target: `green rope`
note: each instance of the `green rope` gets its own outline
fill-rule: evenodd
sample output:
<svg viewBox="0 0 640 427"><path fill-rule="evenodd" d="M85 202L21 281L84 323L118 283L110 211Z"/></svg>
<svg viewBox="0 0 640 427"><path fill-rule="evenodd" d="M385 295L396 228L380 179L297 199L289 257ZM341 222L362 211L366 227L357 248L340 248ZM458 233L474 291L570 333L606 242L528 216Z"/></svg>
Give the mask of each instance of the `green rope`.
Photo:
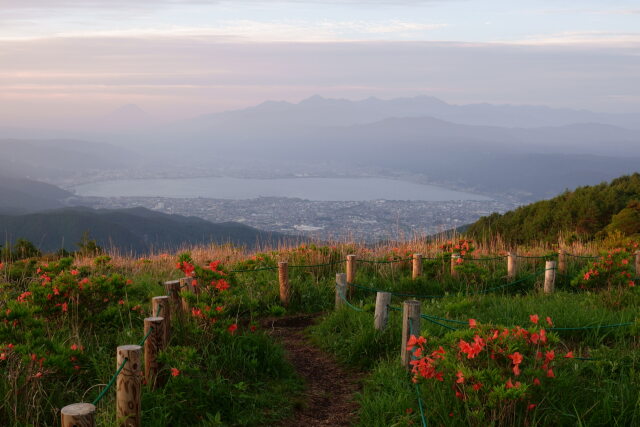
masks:
<svg viewBox="0 0 640 427"><path fill-rule="evenodd" d="M138 345L142 347L150 335L153 330L153 327L150 327L148 332L147 333L143 338Z"/></svg>
<svg viewBox="0 0 640 427"><path fill-rule="evenodd" d="M398 296L418 298L441 298L446 295L427 295L411 294L391 292L380 289L368 287L352 283L349 283L349 286L353 286L353 287L365 290L372 292L389 292L394 296Z"/></svg>
<svg viewBox="0 0 640 427"><path fill-rule="evenodd" d="M92 403L94 406L98 404L102 399L105 395L108 390L112 387L117 377L124 367L126 363L128 360L128 358L125 358L116 372L112 377L105 387L96 398Z"/></svg>
<svg viewBox="0 0 640 427"><path fill-rule="evenodd" d="M457 328L441 323L433 319L428 316L421 314L421 318L440 326L453 331L457 330Z"/></svg>
<svg viewBox="0 0 640 427"><path fill-rule="evenodd" d="M577 255L569 253L564 253L568 256L576 258L589 259L595 259L600 257L598 256L589 256Z"/></svg>
<svg viewBox="0 0 640 427"><path fill-rule="evenodd" d="M479 262L488 261L501 260L507 258L504 256L496 256L498 257L482 258L463 258L463 259L466 263L467 261L472 262Z"/></svg>
<svg viewBox="0 0 640 427"><path fill-rule="evenodd" d="M531 256L515 255L516 258L531 259L544 259L553 258L559 255L555 254L550 254L552 255L536 256Z"/></svg>
<svg viewBox="0 0 640 427"><path fill-rule="evenodd" d="M402 311L402 308L389 305L387 305L388 308L393 311Z"/></svg>
<svg viewBox="0 0 640 427"><path fill-rule="evenodd" d="M349 286L353 286L353 287L371 292L386 292L390 293L394 296L416 298L428 299L437 298L443 298L448 295L432 295L416 294L400 293L396 292L388 291L381 289L360 285L353 283L349 283ZM483 290L476 292L462 294L465 295L476 295L486 293L503 288L512 286L517 285L540 274L542 271L537 272L520 279L513 282Z"/></svg>
<svg viewBox="0 0 640 427"><path fill-rule="evenodd" d="M358 312L363 312L364 310L351 304L346 298L343 292L337 291L340 297L349 307ZM338 288L336 289L338 290Z"/></svg>
<svg viewBox="0 0 640 427"><path fill-rule="evenodd" d="M263 268L252 269L236 270L232 270L229 272L234 273L240 273L255 272L271 270L276 270L279 268L277 267L261 267Z"/></svg>
<svg viewBox="0 0 640 427"><path fill-rule="evenodd" d="M449 319L432 315L426 315L426 314L422 316L427 316L433 319L454 323L468 325L468 322L453 319Z"/></svg>
<svg viewBox="0 0 640 427"><path fill-rule="evenodd" d="M331 266L345 262L347 260L338 260L336 261L323 264L307 265L290 265L287 267L292 268L307 268L320 267Z"/></svg>
<svg viewBox="0 0 640 427"><path fill-rule="evenodd" d="M368 260L360 259L362 260L357 260L358 262L374 264L386 264L404 262L410 261L414 258L406 258L406 259L386 260ZM422 258L425 259L429 259L427 258Z"/></svg>

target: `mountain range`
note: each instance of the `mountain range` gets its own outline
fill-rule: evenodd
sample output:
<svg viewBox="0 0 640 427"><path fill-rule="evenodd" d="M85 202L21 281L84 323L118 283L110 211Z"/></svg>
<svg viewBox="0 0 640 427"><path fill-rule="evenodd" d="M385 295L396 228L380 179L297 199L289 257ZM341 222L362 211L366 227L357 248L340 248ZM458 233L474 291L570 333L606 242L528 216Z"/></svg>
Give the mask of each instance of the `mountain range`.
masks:
<svg viewBox="0 0 640 427"><path fill-rule="evenodd" d="M384 100L373 98L357 101L314 96L297 103L269 101L246 109L206 115L165 125L145 126L148 115L137 106L127 105L113 113L114 123L132 119L127 128L114 128L112 134L96 133L92 143L67 139L50 140L6 139L0 142L0 166L4 174L19 173L38 179L46 177L62 183L77 176L98 172L107 177L111 170L144 172L147 176L162 172L166 176L182 176L186 173L221 175L233 171L236 175L285 176L294 174L337 175L382 175L400 177L527 202L552 196L568 188L597 183L636 171L640 156L640 115L596 113L584 110L555 109L546 107L479 104L453 105L429 96ZM11 135L11 130L0 130L0 137Z"/></svg>

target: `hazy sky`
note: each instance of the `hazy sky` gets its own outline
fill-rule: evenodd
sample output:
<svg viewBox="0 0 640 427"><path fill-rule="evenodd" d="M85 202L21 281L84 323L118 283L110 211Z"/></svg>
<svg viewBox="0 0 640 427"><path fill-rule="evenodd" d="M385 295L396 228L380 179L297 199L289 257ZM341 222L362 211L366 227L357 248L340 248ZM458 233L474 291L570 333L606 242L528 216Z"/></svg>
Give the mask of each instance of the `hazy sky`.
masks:
<svg viewBox="0 0 640 427"><path fill-rule="evenodd" d="M217 0L0 0L0 125L70 126L77 121L105 114L122 104L134 103L163 120L247 106L269 99L296 101L315 94L356 99L374 96L385 98L429 94L453 103L484 102L546 105L618 112L640 112L640 3L636 0L536 0L353 0L335 1Z"/></svg>

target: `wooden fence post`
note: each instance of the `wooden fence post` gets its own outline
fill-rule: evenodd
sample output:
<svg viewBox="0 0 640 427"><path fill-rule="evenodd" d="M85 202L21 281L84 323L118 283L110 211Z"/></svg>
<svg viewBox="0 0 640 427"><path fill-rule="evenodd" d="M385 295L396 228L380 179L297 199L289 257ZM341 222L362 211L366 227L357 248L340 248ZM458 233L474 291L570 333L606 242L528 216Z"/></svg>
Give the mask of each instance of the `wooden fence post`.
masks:
<svg viewBox="0 0 640 427"><path fill-rule="evenodd" d="M336 283L335 304L335 308L337 309L341 308L344 303L343 298L346 298L347 282L345 273L336 273Z"/></svg>
<svg viewBox="0 0 640 427"><path fill-rule="evenodd" d="M562 249L558 251L558 258L557 271L562 274L566 273L567 269L566 255L566 251Z"/></svg>
<svg viewBox="0 0 640 427"><path fill-rule="evenodd" d="M407 343L411 335L419 336L421 332L420 325L421 303L416 300L408 300L403 303L402 328L401 359L402 366L410 370L411 352L407 350Z"/></svg>
<svg viewBox="0 0 640 427"><path fill-rule="evenodd" d="M516 278L517 272L517 255L513 252L508 252L507 259L507 278L508 280L512 280Z"/></svg>
<svg viewBox="0 0 640 427"><path fill-rule="evenodd" d="M165 323L166 319L162 317L149 317L144 319L144 336L147 337L144 343L144 351L145 375L146 383L150 386L152 390L162 385L164 378L159 377L162 366L158 360L158 355L166 346Z"/></svg>
<svg viewBox="0 0 640 427"><path fill-rule="evenodd" d="M174 280L172 281L165 282L165 287L170 303L170 308L172 312L176 315L180 313L181 308L180 295L179 296L180 290L180 280Z"/></svg>
<svg viewBox="0 0 640 427"><path fill-rule="evenodd" d="M461 256L457 254L452 254L451 257L451 269L450 267L452 277L457 277L458 273L455 267L460 264L457 260L462 260Z"/></svg>
<svg viewBox="0 0 640 427"><path fill-rule="evenodd" d="M556 261L546 261L545 266L545 270L544 293L546 294L550 294L554 292L555 288L556 266Z"/></svg>
<svg viewBox="0 0 640 427"><path fill-rule="evenodd" d="M180 291L187 291L192 292L192 287L191 283L192 277L180 278ZM190 304L187 298L183 296L181 299L181 304L182 312L188 315L191 309Z"/></svg>
<svg viewBox="0 0 640 427"><path fill-rule="evenodd" d="M413 280L417 279L418 277L422 276L423 269L422 262L422 254L413 254L412 263L412 276Z"/></svg>
<svg viewBox="0 0 640 427"><path fill-rule="evenodd" d="M76 403L63 407L61 410L61 427L95 427L95 417L96 407L90 403Z"/></svg>
<svg viewBox="0 0 640 427"><path fill-rule="evenodd" d="M152 310L151 315L154 317L163 317L164 319L165 341L165 345L168 345L170 337L171 321L171 313L169 301L169 296L158 296L152 298Z"/></svg>
<svg viewBox="0 0 640 427"><path fill-rule="evenodd" d="M635 269L636 277L639 278L640 278L640 250L635 252Z"/></svg>
<svg viewBox="0 0 640 427"><path fill-rule="evenodd" d="M288 306L290 301L291 291L288 273L288 262L279 262L278 266L279 284L280 300L284 306Z"/></svg>
<svg viewBox="0 0 640 427"><path fill-rule="evenodd" d="M138 345L124 345L117 347L117 369L124 362L124 367L117 376L116 385L116 421L120 427L140 427L141 423L141 377L142 347Z"/></svg>
<svg viewBox="0 0 640 427"><path fill-rule="evenodd" d="M377 292L376 297L376 301L374 319L374 328L377 330L383 330L387 327L389 309L389 305L391 301L392 294L388 292Z"/></svg>

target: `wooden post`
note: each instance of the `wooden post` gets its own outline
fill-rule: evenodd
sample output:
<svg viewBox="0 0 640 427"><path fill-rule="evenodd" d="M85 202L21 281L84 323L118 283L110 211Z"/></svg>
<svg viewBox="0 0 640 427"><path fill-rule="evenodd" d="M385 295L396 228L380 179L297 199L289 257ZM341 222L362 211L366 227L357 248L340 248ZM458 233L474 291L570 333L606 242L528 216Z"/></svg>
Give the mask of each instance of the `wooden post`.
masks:
<svg viewBox="0 0 640 427"><path fill-rule="evenodd" d="M413 280L417 279L418 277L422 276L423 269L422 264L422 254L413 254L412 263L412 276Z"/></svg>
<svg viewBox="0 0 640 427"><path fill-rule="evenodd" d="M344 304L343 297L346 298L347 285L346 274L344 273L336 273L336 285L335 304L335 308L338 309Z"/></svg>
<svg viewBox="0 0 640 427"><path fill-rule="evenodd" d="M455 267L460 264L457 260L462 260L461 256L457 254L452 254L451 257L451 276L453 277L457 277L458 273Z"/></svg>
<svg viewBox="0 0 640 427"><path fill-rule="evenodd" d="M192 288L191 283L192 278L188 277L184 278L180 278L180 291L191 291ZM189 314L190 310L190 306L189 302L186 297L181 297L181 302L182 312L185 313Z"/></svg>
<svg viewBox="0 0 640 427"><path fill-rule="evenodd" d="M545 266L545 270L544 293L549 294L553 293L555 288L556 266L556 261L546 261Z"/></svg>
<svg viewBox="0 0 640 427"><path fill-rule="evenodd" d="M640 278L640 251L636 251L635 256L635 267L636 277L639 278Z"/></svg>
<svg viewBox="0 0 640 427"><path fill-rule="evenodd" d="M389 305L391 301L392 294L388 292L377 292L376 297L376 301L374 319L374 326L376 330L383 330L386 328L388 320Z"/></svg>
<svg viewBox="0 0 640 427"><path fill-rule="evenodd" d="M346 280L349 285L355 282L356 270L356 255L350 254L352 255L347 255L346 266ZM352 287L348 287L348 293L349 297L353 297L354 290Z"/></svg>
<svg viewBox="0 0 640 427"><path fill-rule="evenodd" d="M180 290L180 280L171 281L165 282L165 287L168 297L169 297L170 307L174 314L179 314L181 309L180 294L179 296Z"/></svg>
<svg viewBox="0 0 640 427"><path fill-rule="evenodd" d="M95 417L96 407L90 403L76 403L63 407L61 410L61 427L95 427Z"/></svg>
<svg viewBox="0 0 640 427"><path fill-rule="evenodd" d="M516 278L517 272L517 255L513 252L508 252L507 259L507 278L508 280L512 280Z"/></svg>
<svg viewBox="0 0 640 427"><path fill-rule="evenodd" d="M289 279L288 274L288 262L279 262L278 265L279 283L280 301L284 306L288 306L290 301L291 292Z"/></svg>
<svg viewBox="0 0 640 427"><path fill-rule="evenodd" d="M158 296L152 298L152 310L151 315L157 317L164 317L165 345L168 345L170 337L171 319L170 307L169 300L169 296Z"/></svg>
<svg viewBox="0 0 640 427"><path fill-rule="evenodd" d="M419 336L421 331L420 326L420 316L421 306L419 301L415 300L408 300L403 303L402 330L401 357L402 366L410 370L410 364L412 353L407 350L407 343L411 335Z"/></svg>
<svg viewBox="0 0 640 427"><path fill-rule="evenodd" d="M117 369L126 360L124 367L118 375L116 382L116 421L120 427L140 427L141 423L141 376L142 348L138 345L124 345L117 347Z"/></svg>
<svg viewBox="0 0 640 427"><path fill-rule="evenodd" d="M159 352L166 348L165 322L165 318L161 317L150 317L144 319L144 333L147 338L144 344L145 377L147 385L154 389L162 385L164 378L158 377L162 367L161 363L157 360Z"/></svg>
<svg viewBox="0 0 640 427"><path fill-rule="evenodd" d="M559 250L558 253L558 258L557 271L560 273L566 273L567 269L566 256L566 251L564 250Z"/></svg>

